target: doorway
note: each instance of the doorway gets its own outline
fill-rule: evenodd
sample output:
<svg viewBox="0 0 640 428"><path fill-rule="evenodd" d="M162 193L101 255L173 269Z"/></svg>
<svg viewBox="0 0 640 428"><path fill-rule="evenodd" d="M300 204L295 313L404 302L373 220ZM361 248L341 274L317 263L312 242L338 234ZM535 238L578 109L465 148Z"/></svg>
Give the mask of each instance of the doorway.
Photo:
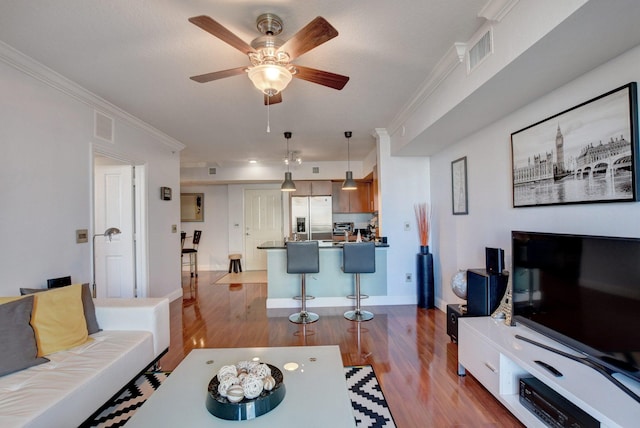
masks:
<svg viewBox="0 0 640 428"><path fill-rule="evenodd" d="M246 189L244 193L244 200L245 234L244 238L245 260L245 270L266 270L267 266L266 251L257 249L257 246L267 241L281 240L283 236L283 216L282 193L280 189Z"/></svg>
<svg viewBox="0 0 640 428"><path fill-rule="evenodd" d="M143 297L147 295L145 270L146 262L146 253L142 247L139 232L145 230L146 220L144 214L143 195L145 191L144 184L144 166L136 166L132 163L97 152L94 156L93 171L94 184L93 195L93 269L96 297L122 298ZM104 236L105 231L113 226L121 232L110 237Z"/></svg>

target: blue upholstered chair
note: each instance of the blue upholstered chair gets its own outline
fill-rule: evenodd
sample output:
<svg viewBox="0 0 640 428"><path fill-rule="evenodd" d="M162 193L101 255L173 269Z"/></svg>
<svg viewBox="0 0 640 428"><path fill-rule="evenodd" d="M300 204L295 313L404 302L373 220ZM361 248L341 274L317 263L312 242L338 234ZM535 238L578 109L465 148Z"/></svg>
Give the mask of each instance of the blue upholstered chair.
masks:
<svg viewBox="0 0 640 428"><path fill-rule="evenodd" d="M317 314L306 311L306 273L319 273L319 246L317 241L291 241L286 243L287 265L287 273L292 274L300 274L301 278L301 311L290 315L289 320L294 323L303 324L311 323L316 321L320 318Z"/></svg>
<svg viewBox="0 0 640 428"><path fill-rule="evenodd" d="M343 271L346 273L353 273L355 278L355 295L356 305L355 309L344 313L344 317L352 321L366 321L370 320L374 317L373 313L361 309L360 273L375 273L375 242L361 242L359 243L345 243L343 247Z"/></svg>

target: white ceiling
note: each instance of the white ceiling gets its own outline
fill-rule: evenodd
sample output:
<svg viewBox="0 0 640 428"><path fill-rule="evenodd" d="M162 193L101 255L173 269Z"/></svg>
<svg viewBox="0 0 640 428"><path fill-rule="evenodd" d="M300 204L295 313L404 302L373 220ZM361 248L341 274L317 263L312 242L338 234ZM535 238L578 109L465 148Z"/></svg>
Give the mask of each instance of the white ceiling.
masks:
<svg viewBox="0 0 640 428"><path fill-rule="evenodd" d="M144 121L186 145L181 157L182 164L234 165L252 158L264 162L280 162L285 152L284 131L292 131L291 149L300 151L305 161L345 160L346 154L345 130L353 131L351 159L361 159L374 148L373 129L387 127L410 100L438 62L455 42L466 42L485 22L476 15L489 0L324 0L320 1L282 0L55 0L1 0L0 5L0 40ZM249 61L245 55L192 24L186 19L199 15L209 15L248 43L260 34L255 28L255 18L266 11L282 17L284 29L280 37L286 40L315 17L322 16L338 30L339 36L296 59L294 63L349 76L350 80L341 92L295 78L283 93L283 103L271 106L269 111L270 133L266 132L268 114L261 95L244 75L202 84L191 81L190 76L247 65Z"/></svg>

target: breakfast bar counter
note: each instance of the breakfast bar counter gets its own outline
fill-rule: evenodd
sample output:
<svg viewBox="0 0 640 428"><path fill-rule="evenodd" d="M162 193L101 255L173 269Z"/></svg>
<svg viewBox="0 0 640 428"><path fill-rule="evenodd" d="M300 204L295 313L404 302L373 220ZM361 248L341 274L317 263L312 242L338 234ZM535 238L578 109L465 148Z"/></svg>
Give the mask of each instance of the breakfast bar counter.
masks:
<svg viewBox="0 0 640 428"><path fill-rule="evenodd" d="M307 307L352 306L355 302L345 296L354 294L354 275L342 272L342 252L343 242L319 241L320 273L307 274L306 279L307 294L316 298L307 302ZM300 275L286 273L286 243L282 241L267 241L256 248L267 251L267 269L268 285L267 308L300 307L300 301L292 298L300 294ZM387 296L387 252L388 244L376 243L376 273L361 274L362 293L368 295L369 299L363 301L363 305L375 304L376 296Z"/></svg>

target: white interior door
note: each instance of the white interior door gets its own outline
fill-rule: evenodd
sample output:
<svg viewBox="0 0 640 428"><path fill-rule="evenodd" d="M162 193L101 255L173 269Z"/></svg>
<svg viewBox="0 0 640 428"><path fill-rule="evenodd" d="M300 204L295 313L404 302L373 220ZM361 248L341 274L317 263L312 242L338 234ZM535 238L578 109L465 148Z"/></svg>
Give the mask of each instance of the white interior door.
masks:
<svg viewBox="0 0 640 428"><path fill-rule="evenodd" d="M266 241L275 240L281 240L283 236L282 207L282 192L278 189L248 190L244 191L245 223L245 238L244 242L245 254L245 261L243 264L244 269L249 270L265 270L267 266L266 259L266 251L257 249L257 246Z"/></svg>
<svg viewBox="0 0 640 428"><path fill-rule="evenodd" d="M113 235L111 242L106 236L94 236L95 277L97 297L109 297L126 298L135 296L134 241L133 188L132 173L134 168L130 165L106 165L96 162L94 166L94 206L95 217L94 224L94 235L102 235L107 228L114 227L120 228L121 234Z"/></svg>

